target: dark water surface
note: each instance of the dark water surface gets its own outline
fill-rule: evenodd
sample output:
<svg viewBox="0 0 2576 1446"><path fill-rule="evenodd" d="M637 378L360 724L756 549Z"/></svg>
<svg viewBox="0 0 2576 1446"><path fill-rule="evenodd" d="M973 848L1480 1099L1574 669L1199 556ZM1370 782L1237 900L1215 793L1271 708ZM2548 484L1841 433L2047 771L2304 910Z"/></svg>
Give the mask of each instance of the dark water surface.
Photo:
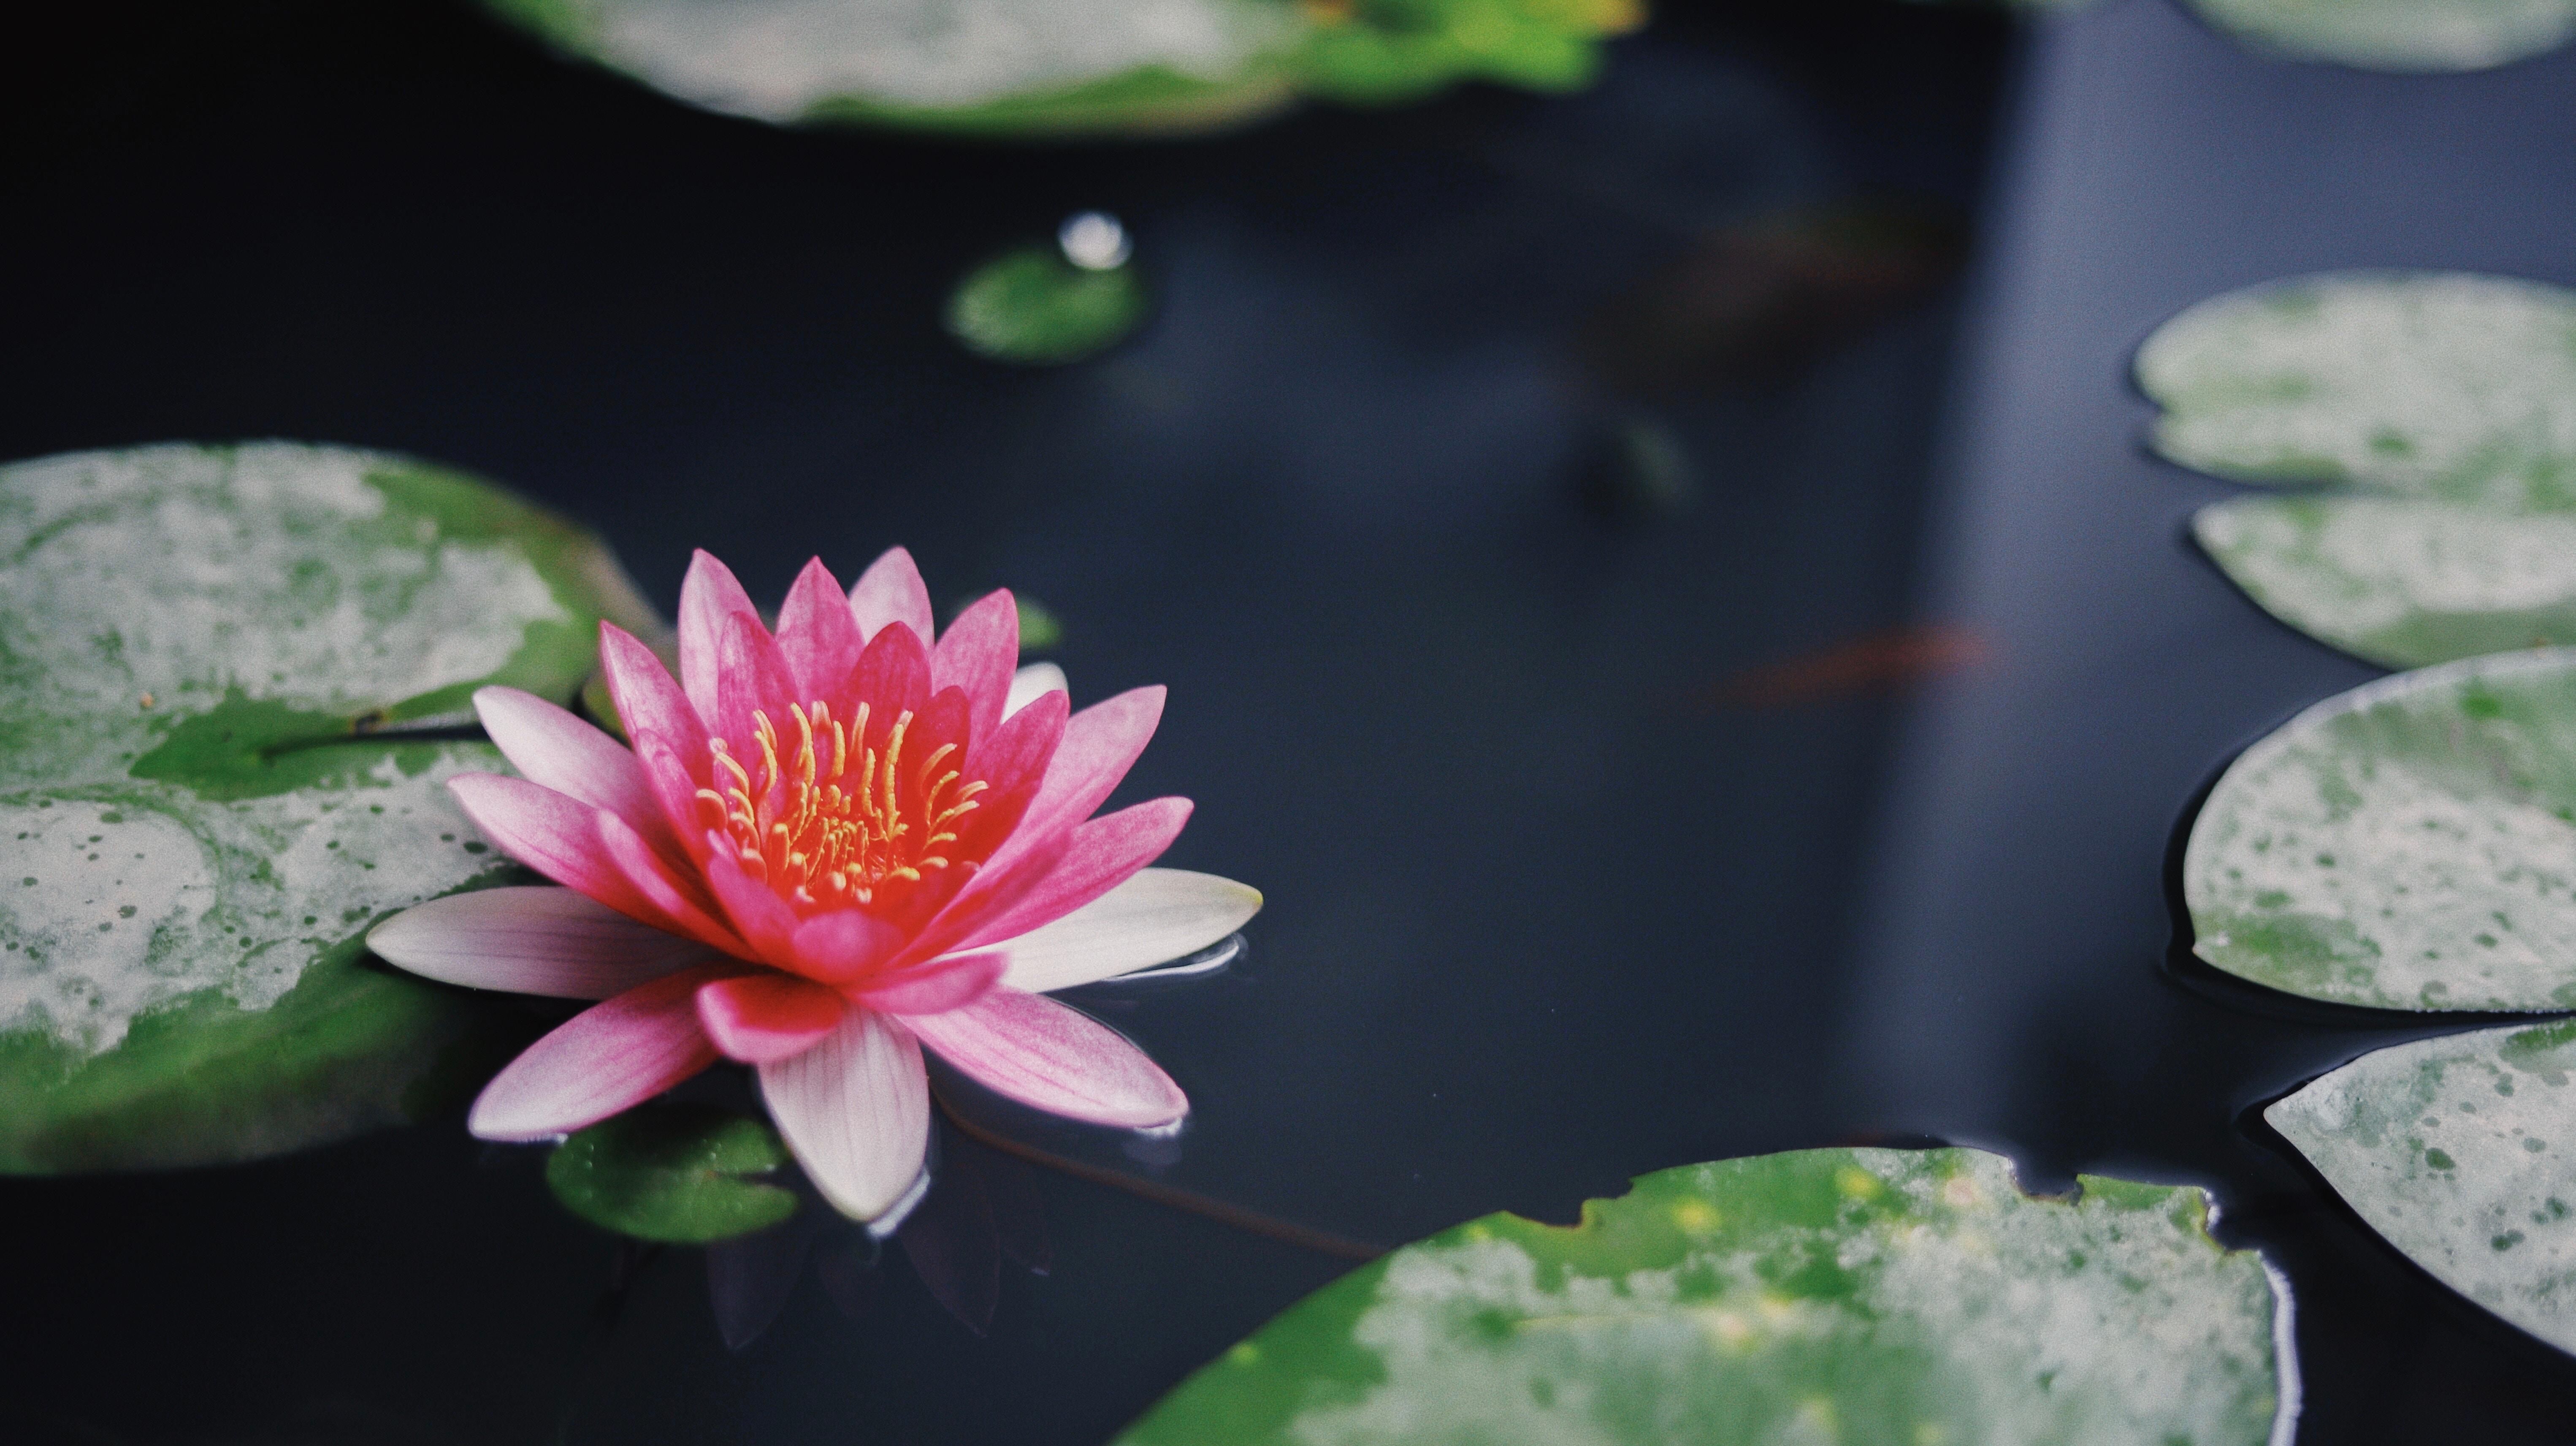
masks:
<svg viewBox="0 0 2576 1446"><path fill-rule="evenodd" d="M396 448L482 470L597 525L666 610L696 545L772 599L814 552L848 576L889 543L910 544L944 601L1010 584L1060 616L1077 702L1161 681L1173 704L1124 797L1187 793L1200 811L1166 863L1244 878L1269 896L1242 964L1197 985L1101 987L1084 1001L1153 1050L1196 1102L1190 1131L1159 1148L1015 1120L1049 1147L1343 1235L1390 1244L1496 1208L1554 1219L1669 1164L1824 1144L1942 1138L2011 1152L2036 1186L2087 1170L2211 1184L2233 1240L2272 1249L2299 1288L2310 1441L2568 1440L2576 1365L2454 1297L2381 1246L2260 1126L2256 1106L2357 1052L2431 1029L2231 986L2177 950L2167 859L2180 819L2232 752L2296 709L2370 674L2265 621L2181 541L2189 510L2227 489L2142 459L2125 357L2154 322L2206 294L2281 273L2350 264L2456 265L2576 281L2576 54L2476 77L2410 81L2251 60L2154 0L2120 0L2016 49L1992 18L1885 2L1679 8L1569 101L1475 92L1398 113L1315 112L1217 143L1005 150L774 130L689 112L533 53L457 5L238 1L96 20L8 105L0 457L159 440L280 436ZM622 1252L546 1196L533 1151L484 1149L447 1121L254 1167L164 1177L0 1183L11 1256L0 1437L65 1442L1095 1443L1342 1262L1058 1175L977 1167L1040 1204L1049 1274L1005 1267L987 1336L970 1333L891 1249L854 1319L812 1268L756 1342L726 1348L699 1251ZM1150 328L1106 359L1050 373L976 363L937 331L944 290L971 262L1094 205L1126 217L1163 300ZM1636 350L1594 315L1715 232L1715 285L1778 303L1701 386L1586 361ZM1917 298L1749 243L1862 200L1924 280L1973 222L1968 278Z"/></svg>

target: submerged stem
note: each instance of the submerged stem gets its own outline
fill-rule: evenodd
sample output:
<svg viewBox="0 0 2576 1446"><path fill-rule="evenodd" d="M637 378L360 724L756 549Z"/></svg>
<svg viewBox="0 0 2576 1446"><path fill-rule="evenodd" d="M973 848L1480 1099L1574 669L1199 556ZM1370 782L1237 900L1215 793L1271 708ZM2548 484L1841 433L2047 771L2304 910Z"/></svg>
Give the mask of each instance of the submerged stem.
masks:
<svg viewBox="0 0 2576 1446"><path fill-rule="evenodd" d="M1200 1216L1246 1232L1341 1259L1363 1262L1385 1255L1385 1249L1276 1218L1191 1191L1069 1158L1000 1134L969 1120L934 1088L932 1100L952 1125L975 1142L1030 1164L1051 1169L1083 1181L1126 1192L1150 1202Z"/></svg>

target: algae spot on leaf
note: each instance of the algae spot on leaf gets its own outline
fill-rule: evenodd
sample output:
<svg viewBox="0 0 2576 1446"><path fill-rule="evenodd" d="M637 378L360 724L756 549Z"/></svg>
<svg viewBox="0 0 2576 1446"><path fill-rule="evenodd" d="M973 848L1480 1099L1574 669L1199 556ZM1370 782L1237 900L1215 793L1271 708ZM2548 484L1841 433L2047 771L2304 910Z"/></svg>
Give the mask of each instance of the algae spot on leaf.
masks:
<svg viewBox="0 0 2576 1446"><path fill-rule="evenodd" d="M2460 1293L2561 1350L2576 1349L2576 1156L2555 1144L2576 1106L2568 1072L2576 1063L2576 1024L2561 1022L2534 1028L2501 1028L2412 1042L2368 1054L2268 1107L2266 1117L2388 1243Z"/></svg>
<svg viewBox="0 0 2576 1446"><path fill-rule="evenodd" d="M1830 1149L1686 1167L1640 1178L1626 1197L1590 1202L1572 1230L1495 1214L1406 1247L1311 1296L1186 1381L1119 1439L1126 1445L1306 1443L1727 1443L1814 1439L1865 1441L2192 1441L2205 1446L2266 1442L2297 1409L2282 1310L2259 1257L2215 1245L2198 1190L2086 1178L2077 1201L2024 1196L2001 1158L1971 1150L1898 1151Z"/></svg>
<svg viewBox="0 0 2576 1446"><path fill-rule="evenodd" d="M405 1097L472 1017L458 995L363 963L357 939L380 913L516 872L504 861L456 842L473 834L442 786L454 773L502 766L488 743L373 734L374 727L453 714L479 685L502 681L566 699L590 668L600 617L633 618L641 605L597 539L487 484L400 457L272 442L236 447L167 446L56 457L0 468L0 671L14 697L0 778L0 872L30 878L0 906L0 1172L195 1164L271 1153L403 1118Z"/></svg>
<svg viewBox="0 0 2576 1446"><path fill-rule="evenodd" d="M748 1177L766 1176L786 1165L789 1155L778 1133L761 1121L702 1105L668 1103L643 1106L573 1134L549 1156L545 1178L558 1199L573 1212L603 1228L640 1239L681 1244L702 1244L756 1232L784 1222L795 1213L799 1201L792 1191Z"/></svg>
<svg viewBox="0 0 2576 1446"><path fill-rule="evenodd" d="M2486 69L2547 52L2576 36L2576 0L2295 0L2190 0L2210 23L2251 46L2292 59L2325 61L2368 70L2443 73Z"/></svg>
<svg viewBox="0 0 2576 1446"><path fill-rule="evenodd" d="M2576 969L2576 651L2551 649L2462 661L2389 678L2318 704L2248 750L2224 774L2193 825L2184 860L2184 893L2200 958L2250 981L2318 1000L2393 1009L2554 1010L2566 1007Z"/></svg>

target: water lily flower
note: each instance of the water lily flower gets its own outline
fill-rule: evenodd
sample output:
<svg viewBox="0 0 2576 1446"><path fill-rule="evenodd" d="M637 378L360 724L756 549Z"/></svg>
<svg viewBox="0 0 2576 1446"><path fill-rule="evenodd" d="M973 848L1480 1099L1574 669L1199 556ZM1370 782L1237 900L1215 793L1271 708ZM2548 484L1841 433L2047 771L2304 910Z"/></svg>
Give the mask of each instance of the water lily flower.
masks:
<svg viewBox="0 0 2576 1446"><path fill-rule="evenodd" d="M493 845L565 887L494 888L426 902L377 926L369 945L392 964L454 984L600 1001L541 1039L493 1078L471 1109L468 1127L481 1138L522 1142L565 1134L636 1105L725 1058L756 1066L764 1099L785 1140L825 1198L850 1217L883 1222L918 1194L929 1129L924 1047L993 1090L1042 1110L1116 1127L1165 1127L1187 1112L1185 1095L1144 1053L1108 1027L1044 994L1188 955L1233 933L1261 904L1255 890L1211 875L1147 867L1179 834L1192 805L1165 797L1092 818L1156 729L1164 690L1143 687L1071 714L1059 671L1017 668L1018 612L1007 591L982 598L935 637L927 592L908 552L885 553L845 596L819 558L803 569L770 632L726 567L699 551L681 593L677 682L638 639L603 622L601 665L632 750L562 709L514 688L483 688L474 701L488 732L521 775L463 774L450 788Z"/></svg>

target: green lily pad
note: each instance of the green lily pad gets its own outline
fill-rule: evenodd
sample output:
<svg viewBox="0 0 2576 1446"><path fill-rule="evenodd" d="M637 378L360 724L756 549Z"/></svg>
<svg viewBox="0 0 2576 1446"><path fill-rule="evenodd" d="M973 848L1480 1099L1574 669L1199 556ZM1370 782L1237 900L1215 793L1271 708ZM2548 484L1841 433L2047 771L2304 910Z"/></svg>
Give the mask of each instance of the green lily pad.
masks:
<svg viewBox="0 0 2576 1446"><path fill-rule="evenodd" d="M2517 648L2576 642L2576 516L2498 514L2431 499L2357 495L2240 498L2206 507L2194 518L2194 533L2203 548L2259 605L2296 629L2365 659L2396 668L2418 667Z"/></svg>
<svg viewBox="0 0 2576 1446"><path fill-rule="evenodd" d="M2296 1371L2286 1353L2286 1308L2255 1254L2225 1251L2208 1238L2201 1192L2087 1177L2077 1202L2023 1196L2003 1158L1971 1150L1829 1149L1686 1167L1643 1176L1623 1198L1587 1203L1582 1225L1564 1229L1497 1213L1401 1249L1310 1296L1185 1382L1119 1439L1128 1446L1300 1443L1304 1446L1506 1446L1528 1443L1943 1442L2262 1443L2296 1413Z"/></svg>
<svg viewBox="0 0 2576 1446"><path fill-rule="evenodd" d="M775 122L850 122L1003 137L1193 132L1220 128L1281 109L1303 92L1363 103L1410 99L1471 77L1554 90L1586 84L1599 67L1598 39L1643 19L1632 0L943 0L485 0L489 8L555 44L707 109Z"/></svg>
<svg viewBox="0 0 2576 1446"><path fill-rule="evenodd" d="M549 1156L545 1176L556 1197L574 1213L606 1229L640 1239L681 1244L702 1244L759 1231L786 1221L799 1205L792 1191L745 1177L770 1174L786 1164L790 1156L779 1134L764 1122L698 1104L666 1103L640 1107L573 1134Z"/></svg>
<svg viewBox="0 0 2576 1446"><path fill-rule="evenodd" d="M2139 350L2135 370L2143 391L2164 409L2151 434L2154 448L2171 460L2205 472L2258 484L2343 483L2509 512L2576 510L2576 292L2532 282L2462 273L2326 273L2232 292L2195 305L2160 326Z"/></svg>
<svg viewBox="0 0 2576 1446"><path fill-rule="evenodd" d="M2202 959L2256 983L2322 1001L2408 1010L2552 1010L2576 1007L2576 651L2553 649L2477 658L2394 676L2318 704L2248 750L2223 775L2193 826L2184 863L2186 897Z"/></svg>
<svg viewBox="0 0 2576 1446"><path fill-rule="evenodd" d="M363 933L390 910L515 873L478 839L441 785L456 772L502 768L497 749L461 736L403 737L399 726L466 721L472 689L499 681L567 700L592 667L597 620L643 609L605 548L589 535L486 484L402 457L271 442L234 448L177 445L62 456L0 468L0 775L0 1173L155 1167L251 1158L394 1122L429 1104L471 1049L464 995L364 962Z"/></svg>
<svg viewBox="0 0 2576 1446"><path fill-rule="evenodd" d="M2533 1027L2508 1027L2418 1041L2370 1053L2268 1107L2265 1115L2375 1230L2444 1283L2549 1344L2576 1352L2576 1093L2569 1081L2576 1064L2576 1020Z"/></svg>
<svg viewBox="0 0 2576 1446"><path fill-rule="evenodd" d="M1063 364L1095 355L1127 336L1144 318L1150 304L1147 289L1130 264L1098 269L1076 265L1052 249L1031 247L1006 254L971 271L951 296L947 312L947 328L970 350L989 359L1036 365Z"/></svg>
<svg viewBox="0 0 2576 1446"><path fill-rule="evenodd" d="M2190 0L2210 23L2256 48L2294 59L2326 61L2363 69L2400 72L2461 72L2490 68L2546 52L2576 36L2576 0Z"/></svg>

